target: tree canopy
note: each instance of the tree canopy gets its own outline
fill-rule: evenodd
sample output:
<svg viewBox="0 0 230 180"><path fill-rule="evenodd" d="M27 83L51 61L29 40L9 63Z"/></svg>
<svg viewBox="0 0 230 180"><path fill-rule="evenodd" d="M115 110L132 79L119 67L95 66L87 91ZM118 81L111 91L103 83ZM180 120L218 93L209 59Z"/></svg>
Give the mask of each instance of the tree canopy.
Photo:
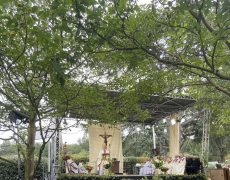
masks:
<svg viewBox="0 0 230 180"><path fill-rule="evenodd" d="M229 34L229 2L224 0L216 1L212 0L194 1L180 0L175 2L166 0L153 3L148 6L140 6L133 0L120 0L116 1L106 0L68 0L40 1L34 0L28 1L16 0L11 2L7 1L0 4L0 17L1 21L0 28L0 90L1 126L16 133L15 129L6 117L10 110L17 110L28 116L28 123L21 128L18 134L21 145L21 152L24 156L26 168L25 180L33 179L34 169L34 151L36 131L40 131L43 142L40 153L40 157L51 135L47 140L49 130L53 135L60 126L61 120L71 112L82 115L100 115L100 120L108 122L113 118L113 123L131 112L141 113L140 117L144 119L148 116L148 113L141 111L137 104L140 99L147 98L149 94L192 96L198 100L197 106L201 108L211 108L215 115L215 122L229 124L230 102L230 70L229 53L230 49ZM109 89L116 90L124 93L115 100L111 100L104 92Z"/></svg>

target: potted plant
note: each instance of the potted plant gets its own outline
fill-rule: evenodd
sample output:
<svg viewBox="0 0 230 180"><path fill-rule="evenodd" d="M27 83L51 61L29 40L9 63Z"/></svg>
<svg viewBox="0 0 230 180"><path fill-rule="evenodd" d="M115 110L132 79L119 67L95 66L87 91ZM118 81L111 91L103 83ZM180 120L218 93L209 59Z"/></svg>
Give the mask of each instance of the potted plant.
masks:
<svg viewBox="0 0 230 180"><path fill-rule="evenodd" d="M110 169L112 164L109 162L109 163L104 165L105 171L105 175L109 175L110 173Z"/></svg>

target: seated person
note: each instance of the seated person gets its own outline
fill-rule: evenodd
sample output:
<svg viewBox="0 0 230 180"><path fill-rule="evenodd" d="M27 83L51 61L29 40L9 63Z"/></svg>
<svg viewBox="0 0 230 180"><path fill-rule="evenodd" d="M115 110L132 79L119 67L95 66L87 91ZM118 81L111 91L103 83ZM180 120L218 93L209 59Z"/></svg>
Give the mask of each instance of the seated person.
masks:
<svg viewBox="0 0 230 180"><path fill-rule="evenodd" d="M65 156L64 160L66 169L66 173L72 173L76 174L79 173L79 169L77 164L69 157L71 156L66 155L68 156Z"/></svg>
<svg viewBox="0 0 230 180"><path fill-rule="evenodd" d="M149 159L145 162L144 166L140 169L139 175L152 175L154 173L154 169L155 169L154 165L152 164L150 159Z"/></svg>
<svg viewBox="0 0 230 180"><path fill-rule="evenodd" d="M78 167L79 173L87 173L87 171L85 167L83 165L83 161L82 159L79 163Z"/></svg>

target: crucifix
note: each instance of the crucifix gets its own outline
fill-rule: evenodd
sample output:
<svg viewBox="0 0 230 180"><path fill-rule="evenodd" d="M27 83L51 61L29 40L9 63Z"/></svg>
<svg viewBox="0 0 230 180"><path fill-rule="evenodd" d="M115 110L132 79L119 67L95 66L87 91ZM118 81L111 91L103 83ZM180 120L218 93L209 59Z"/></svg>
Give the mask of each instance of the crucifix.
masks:
<svg viewBox="0 0 230 180"><path fill-rule="evenodd" d="M107 148L108 138L112 136L113 135L110 135L105 132L104 134L98 135L104 139L104 142Z"/></svg>

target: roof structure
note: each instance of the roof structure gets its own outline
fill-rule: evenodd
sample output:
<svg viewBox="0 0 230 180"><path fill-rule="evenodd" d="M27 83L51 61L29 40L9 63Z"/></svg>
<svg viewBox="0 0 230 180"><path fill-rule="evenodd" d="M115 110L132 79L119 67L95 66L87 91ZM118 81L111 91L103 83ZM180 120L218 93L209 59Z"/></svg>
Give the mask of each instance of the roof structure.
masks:
<svg viewBox="0 0 230 180"><path fill-rule="evenodd" d="M163 97L158 95L149 95L149 97L141 99L139 103L140 107L144 110L148 110L151 116L151 117L147 119L144 121L139 119L137 114L130 114L128 118L129 123L130 122L137 123L141 123L152 124L169 116L178 112L186 110L187 108L192 106L196 101L190 97L169 97L167 96ZM96 112L94 115L94 113L86 115L78 115L74 113L70 113L72 118L85 118L100 119L100 116L99 118ZM117 97L122 94L122 92L109 90L105 92L109 98L114 99Z"/></svg>
<svg viewBox="0 0 230 180"><path fill-rule="evenodd" d="M155 122L163 119L169 116L178 112L186 110L189 107L193 106L196 101L190 97L174 97L164 96L164 97L157 95L149 95L149 97L144 99L139 102L141 109L146 110L146 108L149 112L151 116L150 118L145 120L144 123L148 123L151 124ZM117 91L107 91L108 95L112 97L116 97L117 96L121 93ZM131 115L131 117L129 119L130 122L135 122L137 123L142 122L144 121L140 121L135 115Z"/></svg>
<svg viewBox="0 0 230 180"><path fill-rule="evenodd" d="M144 100L140 102L140 105L142 109L147 109L150 113L151 117L149 119L145 120L145 123L153 123L153 122L161 120L169 116L178 112L186 110L187 108L192 106L196 101L195 100L191 98L179 97L170 97L164 96L166 97L161 97L157 95L154 95L150 96L149 100ZM132 120L135 121L135 120L136 119Z"/></svg>

